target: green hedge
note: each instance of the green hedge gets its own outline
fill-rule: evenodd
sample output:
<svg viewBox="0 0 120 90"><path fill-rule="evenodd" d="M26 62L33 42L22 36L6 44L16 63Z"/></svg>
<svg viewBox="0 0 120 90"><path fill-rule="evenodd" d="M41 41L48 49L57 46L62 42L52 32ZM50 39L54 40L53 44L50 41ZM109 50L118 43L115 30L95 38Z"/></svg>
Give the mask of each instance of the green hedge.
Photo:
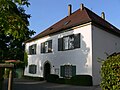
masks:
<svg viewBox="0 0 120 90"><path fill-rule="evenodd" d="M43 81L44 79L45 78L39 77L35 77L27 76L23 76L24 79L32 80Z"/></svg>
<svg viewBox="0 0 120 90"><path fill-rule="evenodd" d="M51 82L56 83L58 81L59 77L60 76L53 74L51 74L47 76L47 82Z"/></svg>
<svg viewBox="0 0 120 90"><path fill-rule="evenodd" d="M88 75L75 75L77 76L73 76L71 79L71 84L74 85L87 86L92 86L92 82L93 84L92 80L92 76Z"/></svg>
<svg viewBox="0 0 120 90"><path fill-rule="evenodd" d="M50 74L47 79L47 82L57 83L62 84L77 85L82 86L92 86L93 82L92 81L92 76L88 75L76 75L69 79L63 78L59 78L59 76L54 74Z"/></svg>
<svg viewBox="0 0 120 90"><path fill-rule="evenodd" d="M114 55L116 54L112 55L102 62L101 72L101 76L102 80L101 85L102 90L120 90L120 54L116 55Z"/></svg>

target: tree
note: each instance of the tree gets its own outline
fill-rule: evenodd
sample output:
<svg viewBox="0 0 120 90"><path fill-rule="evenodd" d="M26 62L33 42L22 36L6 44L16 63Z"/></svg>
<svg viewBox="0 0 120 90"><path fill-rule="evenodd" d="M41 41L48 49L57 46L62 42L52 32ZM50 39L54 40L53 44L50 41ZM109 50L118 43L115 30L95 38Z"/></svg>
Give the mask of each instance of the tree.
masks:
<svg viewBox="0 0 120 90"><path fill-rule="evenodd" d="M27 1L29 0L0 0L0 60L13 59L23 60L24 58L24 44L23 42L28 39L33 35L34 35L35 31L28 28L29 24L28 18L29 20L30 16L30 15L25 13L25 11L23 7L23 6L27 6L27 7L31 4Z"/></svg>
<svg viewBox="0 0 120 90"><path fill-rule="evenodd" d="M101 73L101 77L102 81L101 82L101 86L102 90L120 90L120 54L118 53L119 54L113 53L115 54L110 55L107 59L102 62Z"/></svg>

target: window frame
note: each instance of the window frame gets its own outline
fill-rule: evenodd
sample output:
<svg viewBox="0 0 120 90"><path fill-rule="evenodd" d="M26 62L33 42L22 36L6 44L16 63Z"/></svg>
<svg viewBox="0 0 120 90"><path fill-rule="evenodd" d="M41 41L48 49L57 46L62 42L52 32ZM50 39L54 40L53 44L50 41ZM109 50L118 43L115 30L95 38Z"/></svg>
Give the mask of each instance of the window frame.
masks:
<svg viewBox="0 0 120 90"><path fill-rule="evenodd" d="M37 65L33 64L29 65L29 73L32 74L36 74L37 72Z"/></svg>
<svg viewBox="0 0 120 90"><path fill-rule="evenodd" d="M68 78L72 77L76 75L76 65L61 65L60 68L60 76L63 77Z"/></svg>
<svg viewBox="0 0 120 90"><path fill-rule="evenodd" d="M37 51L36 52L37 48L37 44L33 44L29 46L29 55L35 55ZM35 49L32 49L33 48Z"/></svg>
<svg viewBox="0 0 120 90"><path fill-rule="evenodd" d="M41 51L40 49L41 53L52 53L52 47L53 49L52 44L52 40L49 40L41 43L41 49L40 47ZM46 45L47 45L47 46L46 47ZM46 50L46 48L47 48L47 49Z"/></svg>
<svg viewBox="0 0 120 90"><path fill-rule="evenodd" d="M81 36L79 32L78 34L72 34L67 36L61 37L63 38L58 38L58 51L64 51L71 50L75 49L80 48L80 40ZM68 49L65 49L65 45L64 42L65 38L69 37L67 38L69 38L68 41L68 47L67 45ZM70 48L69 44L70 46L70 37L73 37L74 39L75 40L71 42L73 42L73 47L75 48ZM75 44L79 43L78 44L78 45Z"/></svg>

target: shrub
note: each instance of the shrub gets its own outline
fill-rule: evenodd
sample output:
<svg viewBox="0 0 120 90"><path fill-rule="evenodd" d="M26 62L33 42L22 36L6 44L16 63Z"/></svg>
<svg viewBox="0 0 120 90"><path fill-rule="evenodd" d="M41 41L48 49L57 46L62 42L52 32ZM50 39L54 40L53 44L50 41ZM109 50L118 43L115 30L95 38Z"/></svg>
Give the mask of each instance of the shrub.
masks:
<svg viewBox="0 0 120 90"><path fill-rule="evenodd" d="M69 79L65 78L59 78L59 76L54 74L50 74L49 76L48 74L47 81L48 82L56 83L63 84L67 84L74 85L87 86L92 86L92 76L88 75L79 75L73 76L73 77Z"/></svg>
<svg viewBox="0 0 120 90"><path fill-rule="evenodd" d="M56 83L59 78L59 76L55 74L49 74L47 77L47 82L51 82Z"/></svg>
<svg viewBox="0 0 120 90"><path fill-rule="evenodd" d="M69 82L73 85L87 86L92 86L92 76L88 75L75 75L77 76L73 76L71 79L71 82Z"/></svg>
<svg viewBox="0 0 120 90"><path fill-rule="evenodd" d="M9 71L11 71L7 68L5 68L4 78L9 78Z"/></svg>
<svg viewBox="0 0 120 90"><path fill-rule="evenodd" d="M28 64L28 56L27 52L24 52L24 62L25 68Z"/></svg>
<svg viewBox="0 0 120 90"><path fill-rule="evenodd" d="M44 79L45 78L39 77L33 77L29 76L25 76L22 78L30 80L43 81Z"/></svg>
<svg viewBox="0 0 120 90"><path fill-rule="evenodd" d="M73 77L69 79L65 78L60 78L56 80L56 83L65 84L75 85L84 86L92 86L92 76L88 75L75 75L77 76L73 76Z"/></svg>
<svg viewBox="0 0 120 90"><path fill-rule="evenodd" d="M65 78L59 78L56 83L63 84L65 84Z"/></svg>
<svg viewBox="0 0 120 90"><path fill-rule="evenodd" d="M101 73L101 77L102 81L101 82L101 86L102 90L120 90L120 55L114 55L109 57L104 61L102 61Z"/></svg>

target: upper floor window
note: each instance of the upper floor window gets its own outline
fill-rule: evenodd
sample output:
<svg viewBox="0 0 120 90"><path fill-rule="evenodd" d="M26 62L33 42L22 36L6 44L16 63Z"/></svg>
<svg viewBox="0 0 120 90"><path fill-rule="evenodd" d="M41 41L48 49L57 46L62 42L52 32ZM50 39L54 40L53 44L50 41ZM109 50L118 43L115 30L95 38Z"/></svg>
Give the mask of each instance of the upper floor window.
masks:
<svg viewBox="0 0 120 90"><path fill-rule="evenodd" d="M29 46L29 54L31 55L36 54L36 44L32 44L34 45Z"/></svg>
<svg viewBox="0 0 120 90"><path fill-rule="evenodd" d="M41 43L41 53L51 53L52 51L52 40L51 40Z"/></svg>
<svg viewBox="0 0 120 90"><path fill-rule="evenodd" d="M69 50L73 49L80 48L80 34L74 34L66 36L62 38L59 38L58 40L58 51Z"/></svg>

